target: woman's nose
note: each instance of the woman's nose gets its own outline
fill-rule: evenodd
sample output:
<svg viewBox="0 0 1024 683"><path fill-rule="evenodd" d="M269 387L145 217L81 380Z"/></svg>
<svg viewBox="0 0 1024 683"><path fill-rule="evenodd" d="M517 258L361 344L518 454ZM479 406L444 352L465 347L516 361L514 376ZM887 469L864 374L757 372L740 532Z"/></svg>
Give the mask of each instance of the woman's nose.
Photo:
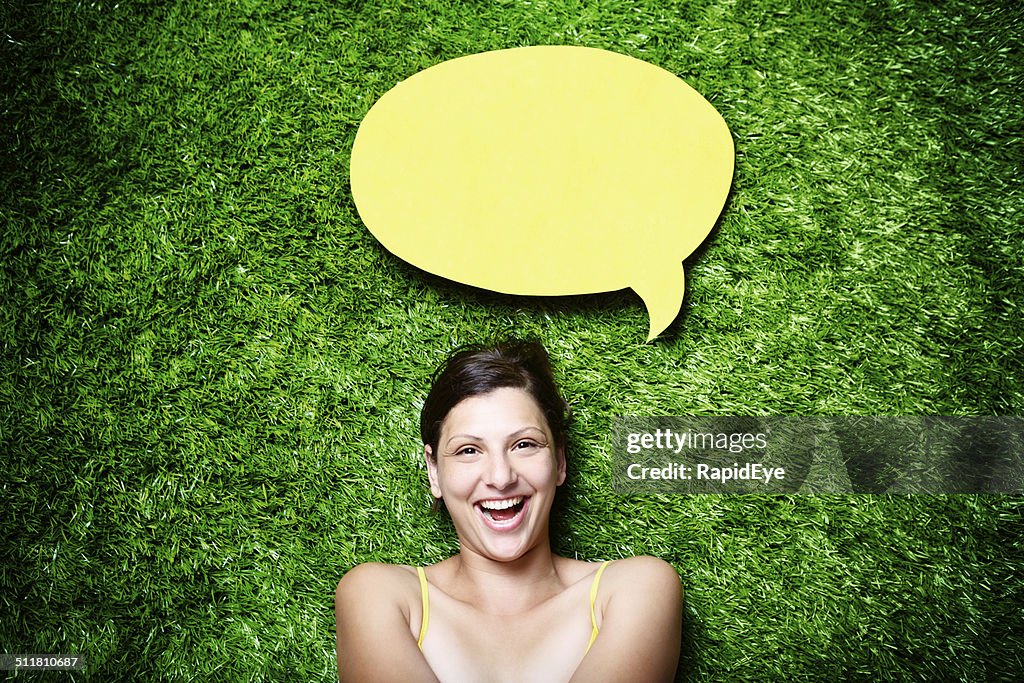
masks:
<svg viewBox="0 0 1024 683"><path fill-rule="evenodd" d="M493 455L489 460L486 475L486 483L496 488L504 488L513 484L517 481L517 474L512 466L508 455L502 452Z"/></svg>

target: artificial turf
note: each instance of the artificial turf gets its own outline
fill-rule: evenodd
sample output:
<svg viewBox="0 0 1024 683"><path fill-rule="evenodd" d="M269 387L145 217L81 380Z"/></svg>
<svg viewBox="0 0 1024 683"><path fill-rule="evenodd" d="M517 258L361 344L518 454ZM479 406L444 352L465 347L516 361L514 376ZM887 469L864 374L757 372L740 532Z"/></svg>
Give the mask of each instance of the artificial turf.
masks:
<svg viewBox="0 0 1024 683"><path fill-rule="evenodd" d="M1020 496L624 496L612 491L609 438L616 415L1021 415L1024 408L1021 325L1024 128L1024 10L1009 2L911 1L871 2L377 2L152 0L148 2L4 2L0 7L0 197L0 653L81 653L85 669L49 675L56 680L334 680L332 591L340 575L360 561L430 563L457 550L450 524L430 513L416 420L432 368L456 345L512 335L540 337L548 346L574 411L569 486L555 544L560 552L593 560L650 552L674 563L688 592L680 681L1017 680L1024 665L1024 505ZM687 264L687 291L682 313L661 339L646 344L646 311L632 293L527 299L473 290L418 271L383 250L361 224L348 188L348 156L358 123L375 100L400 80L443 60L491 49L540 44L586 45L628 54L675 72L714 104L734 133L737 166L732 192L715 232Z"/></svg>

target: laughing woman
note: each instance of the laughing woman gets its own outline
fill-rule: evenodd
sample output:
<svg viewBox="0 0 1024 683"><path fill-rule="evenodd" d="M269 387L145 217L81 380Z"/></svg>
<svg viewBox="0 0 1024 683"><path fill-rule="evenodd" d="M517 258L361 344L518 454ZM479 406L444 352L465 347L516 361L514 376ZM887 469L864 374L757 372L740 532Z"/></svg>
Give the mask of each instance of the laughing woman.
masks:
<svg viewBox="0 0 1024 683"><path fill-rule="evenodd" d="M556 490L566 479L566 406L554 381L546 352L540 344L516 342L460 352L449 359L436 377L421 414L421 430L431 493L450 515L459 539L459 554L426 568L370 563L353 568L339 583L336 596L338 670L345 683L376 681L400 683L440 681L444 683L607 682L653 683L673 680L678 663L681 631L682 591L677 573L667 562L651 557L635 557L609 562L585 562L554 555L549 539L549 518Z"/></svg>

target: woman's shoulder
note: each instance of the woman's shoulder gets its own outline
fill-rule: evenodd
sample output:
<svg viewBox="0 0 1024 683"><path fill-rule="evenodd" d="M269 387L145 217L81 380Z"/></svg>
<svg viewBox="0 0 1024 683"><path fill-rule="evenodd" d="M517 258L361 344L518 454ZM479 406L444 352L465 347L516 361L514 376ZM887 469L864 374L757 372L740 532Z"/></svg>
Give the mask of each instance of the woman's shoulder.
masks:
<svg viewBox="0 0 1024 683"><path fill-rule="evenodd" d="M636 596L641 594L682 597L682 585L676 569L669 563L659 558L651 556L634 556L613 561L608 563L601 580L602 590L609 596L621 594Z"/></svg>
<svg viewBox="0 0 1024 683"><path fill-rule="evenodd" d="M340 677L349 680L386 680L437 681L417 645L416 633L420 630L421 619L419 579L413 566L366 563L349 570L339 581L335 600L337 657Z"/></svg>
<svg viewBox="0 0 1024 683"><path fill-rule="evenodd" d="M418 578L415 568L405 565L396 565L373 562L358 565L347 572L338 583L336 595L339 601L358 601L371 598L376 601L392 599L405 601L411 592L418 592Z"/></svg>
<svg viewBox="0 0 1024 683"><path fill-rule="evenodd" d="M620 588L628 591L636 589L641 591L645 588L671 590L681 586L679 577L674 567L662 559L651 556L635 556L609 561L584 561L566 558L559 558L564 566L564 572L574 581L598 581L603 593L608 588Z"/></svg>
<svg viewBox="0 0 1024 683"><path fill-rule="evenodd" d="M678 579L678 575L674 567L664 559L646 555L638 555L608 562L608 571L615 569L616 573L628 573L656 577L665 577L670 576Z"/></svg>
<svg viewBox="0 0 1024 683"><path fill-rule="evenodd" d="M599 632L576 672L572 680L615 680L672 681L678 665L682 624L682 590L679 576L671 564L655 557L638 556L612 561L605 565L593 609L594 622ZM622 657L623 650L632 654L627 660Z"/></svg>

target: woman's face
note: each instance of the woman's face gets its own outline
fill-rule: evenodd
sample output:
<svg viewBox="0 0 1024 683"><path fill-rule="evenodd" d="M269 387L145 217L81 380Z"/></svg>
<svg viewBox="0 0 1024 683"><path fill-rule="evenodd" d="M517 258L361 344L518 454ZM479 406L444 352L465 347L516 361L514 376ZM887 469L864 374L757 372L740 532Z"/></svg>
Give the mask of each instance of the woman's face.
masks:
<svg viewBox="0 0 1024 683"><path fill-rule="evenodd" d="M465 399L452 408L442 424L436 457L432 457L430 446L425 447L431 490L435 497L442 497L455 525L462 548L496 560L505 561L518 558L541 542L548 543L548 521L556 489L565 479L565 454L555 446L554 438L539 406L529 393L521 389L503 388Z"/></svg>

